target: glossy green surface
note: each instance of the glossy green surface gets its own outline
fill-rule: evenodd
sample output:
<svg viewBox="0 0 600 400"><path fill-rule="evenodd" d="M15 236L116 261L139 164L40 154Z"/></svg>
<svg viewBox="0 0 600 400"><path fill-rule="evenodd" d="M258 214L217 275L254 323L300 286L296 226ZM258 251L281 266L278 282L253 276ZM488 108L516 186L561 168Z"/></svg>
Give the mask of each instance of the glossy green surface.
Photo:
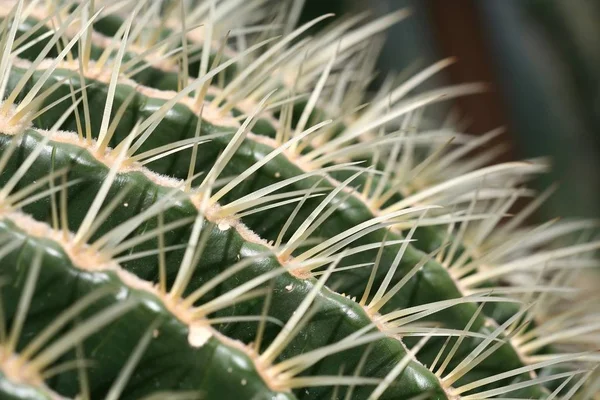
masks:
<svg viewBox="0 0 600 400"><path fill-rule="evenodd" d="M243 258L257 256L252 264L201 299L200 303L207 301L255 277L281 267L277 260L266 247L246 241L233 229L222 230L211 225L207 250L200 259L187 292L191 291ZM22 185L42 177L52 168L57 169L69 166L69 180L81 178L85 180L69 189L69 227L74 230L81 222L108 171L107 167L84 150L71 145L51 142L22 179ZM323 289L314 301L315 315L281 356L285 359L336 342L370 324L370 319L356 303L327 289ZM122 201L126 206L117 207L96 236L139 213L168 193L170 189L155 185L139 172L120 173L111 188L108 198L128 187L131 191ZM286 322L315 283L312 279L300 280L286 273L275 278L270 316ZM385 392L384 399L407 399L424 392L436 394L437 398L444 398L436 379L427 369L412 361L399 379ZM406 353L400 342L390 337L375 342L363 371L364 376L384 377ZM338 375L340 364L344 364L347 371L353 371L366 346L362 346L328 357L310 370L310 375ZM126 269L147 280L156 281L158 273L156 256L123 263ZM219 324L218 329L228 336L248 343L254 340L256 333L256 324ZM165 211L165 223L196 215L196 208L185 197ZM260 315L263 305L262 300L243 302L220 312L216 316L235 315ZM18 166L39 142L41 137L34 131L29 131L9 165L13 167ZM40 221L50 220L50 200L37 202L24 210ZM187 242L191 227L191 223L182 228L171 230L165 237L165 246ZM174 279L183 254L183 250L167 253L167 273L169 286ZM266 329L264 341L265 346L272 341L280 330L275 324L269 324ZM366 398L373 388L367 386L355 388L356 398ZM320 398L330 391L326 389L310 389L308 398ZM156 248L156 241L151 240L131 251L133 252ZM138 234L156 227L156 220L150 220L140 228ZM0 135L0 153L8 146L9 137ZM10 176L12 172L10 167L3 176ZM306 396L303 389L298 395Z"/></svg>
<svg viewBox="0 0 600 400"><path fill-rule="evenodd" d="M121 399L135 399L152 393L157 390L192 390L201 392L209 398L222 398L293 399L289 394L275 393L268 389L258 375L251 360L242 352L221 342L213 336L202 347L192 347L188 342L188 328L165 309L162 301L147 292L130 288L113 272L105 271L89 272L76 267L58 244L48 239L35 237L25 233L9 220L0 220L0 235L7 241L17 241L23 244L2 259L1 272L12 284L5 286L2 293L6 319L10 323L14 316L27 274L37 253L42 252L42 264L26 322L23 328L17 350L38 334L64 310L87 294L100 289L109 289L112 293L95 302L79 315L83 320L118 302L132 301L136 304L134 308L84 341L83 350L87 360L93 361L93 368L88 369L91 398L101 398L106 394L137 343L154 321L159 320L158 335L152 339L122 395ZM47 383L52 389L64 396L74 397L79 391L77 371L70 370L49 379ZM57 362L65 362L73 358L73 354L68 353Z"/></svg>
<svg viewBox="0 0 600 400"><path fill-rule="evenodd" d="M445 269L438 263L430 261L390 301L382 311L387 312L410 306L461 297L456 285ZM194 137L197 116L186 107L179 104L173 107L142 147L141 151L155 148L181 139ZM313 237L329 238L372 218L373 214L357 197L340 194L335 199L340 205L325 222L314 231ZM224 199L224 204L273 183L303 173L298 167L282 156L278 156L233 190ZM163 104L164 100L149 98L138 93L134 97L112 140L112 145L121 142L131 131L136 121L147 118ZM236 154L228 164L221 176L237 176L274 149L249 137L242 144ZM266 240L274 240L294 208L294 204L268 211L269 219L260 214L244 218L243 222ZM510 345L506 345L485 360L467 379L477 376L484 370L486 374L503 372L523 365ZM337 291L358 297L362 296L370 271L367 267L337 273ZM147 166L157 172L181 178L187 177L191 151L186 150L152 163ZM230 133L200 145L195 171L208 171L232 138ZM477 307L475 304L463 304L436 314L430 318L456 329L464 329ZM392 280L392 285L397 282L426 255L419 249L430 249L430 245L422 240L408 247ZM91 109L103 109L108 87L100 82L91 82L92 86L87 90ZM384 250L381 263L375 282L375 289L379 286L396 255L399 246L389 246ZM36 126L49 129L69 105L65 102L35 121ZM288 237L308 216L321 200L321 198L307 200L288 231ZM349 257L341 264L350 265L372 262L375 257L376 249ZM352 247L367 244L380 243L386 234L381 230L366 235L352 243ZM113 107L115 112L133 88L123 85L118 87ZM309 189L319 178L313 177L289 186L286 190ZM224 129L203 121L201 135L233 130ZM58 69L46 83L46 87L74 73ZM101 113L92 113L92 132L97 132L101 121ZM66 82L52 97L57 98L70 92ZM481 331L485 319L480 315L472 326L474 330ZM8 84L10 89L21 74L15 69ZM65 129L75 130L75 117L66 120ZM431 347L436 353L444 339L433 339ZM403 238L399 233L389 233L387 241ZM320 186L334 188L329 182L322 182ZM32 84L42 72L38 70L32 80ZM473 340L464 340L470 347L475 345ZM77 87L79 80L71 82Z"/></svg>

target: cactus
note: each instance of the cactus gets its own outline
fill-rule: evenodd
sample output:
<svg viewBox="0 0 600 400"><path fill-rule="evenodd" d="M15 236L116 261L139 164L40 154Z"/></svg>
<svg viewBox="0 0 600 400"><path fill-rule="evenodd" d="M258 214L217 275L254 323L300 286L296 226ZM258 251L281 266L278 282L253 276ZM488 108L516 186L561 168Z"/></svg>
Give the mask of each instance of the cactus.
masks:
<svg viewBox="0 0 600 400"><path fill-rule="evenodd" d="M596 372L600 327L592 298L574 291L585 268L596 265L593 221L555 221L532 227L521 225L553 190L538 194L523 211L506 218L517 198L534 195L523 184L548 168L542 159L487 166L491 154L471 155L498 131L476 138L459 132L451 123L436 126L422 117L425 106L481 91L483 86L475 82L413 95L416 86L453 61L440 61L394 88L389 85L362 107L372 65L371 39L409 14L404 10L359 27L360 18L348 19L311 38L303 35L327 15L294 29L300 0L289 5L271 1L139 2L28 2L21 0L3 3L0 124L0 254L1 262L0 391L5 399L164 399L384 399L591 398L600 383Z"/></svg>

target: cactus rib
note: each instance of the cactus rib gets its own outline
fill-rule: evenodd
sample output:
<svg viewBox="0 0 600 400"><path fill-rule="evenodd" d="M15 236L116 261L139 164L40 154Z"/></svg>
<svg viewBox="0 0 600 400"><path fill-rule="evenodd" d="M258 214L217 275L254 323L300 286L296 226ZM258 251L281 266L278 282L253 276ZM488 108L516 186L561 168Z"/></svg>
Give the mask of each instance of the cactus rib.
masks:
<svg viewBox="0 0 600 400"><path fill-rule="evenodd" d="M18 238L19 247L7 248L3 268L9 285L1 293L13 334L3 341L0 386L13 393L23 371L35 371L33 385L26 382L23 396L75 396L79 391L86 398L140 398L191 389L212 398L232 396L243 398L394 398L479 399L503 396L514 398L567 398L594 390L593 369L600 359L588 350L600 328L584 301L580 312L564 311L552 319L542 304L554 304L571 290L557 285L568 273L594 266L598 242L554 244L573 232L587 232L596 225L585 222L549 224L518 232L516 227L543 200L537 200L505 226L499 224L516 199L532 193L517 186L548 168L543 162L518 162L480 168L490 155L465 161L465 155L495 135L494 131L480 140L458 135L458 149L449 145L453 130L407 133L406 127L421 124L423 108L438 101L481 91L480 84L459 85L408 97L407 92L452 61L441 61L355 114L370 63L360 65L362 82L345 85L358 61L343 65L352 55L370 55L365 40L408 15L403 10L352 30L359 17L341 23L313 38L295 40L327 15L294 30L286 25L283 39L268 39L275 25L237 31L237 51L230 49L231 39L215 45L225 26L269 20L296 20L283 6L269 10L268 1L208 0L187 16L184 2L109 4L107 14L95 2L51 4L45 10L23 0L13 1L2 22L0 133L0 211L4 238ZM30 350L19 338L34 337L45 320L77 313L90 316L44 349ZM93 312L79 310L96 288L119 287L106 310L100 300L89 301ZM37 286L47 282L73 283L80 306L57 290L37 294ZM13 353L27 358L26 367L15 375L10 366ZM153 67L143 50L159 50L161 67ZM26 316L48 309L44 295L59 303L40 319ZM326 104L321 100L334 80L334 103ZM165 318L180 337L160 334ZM124 65L136 69L130 80L122 75ZM167 66L180 56L181 73ZM400 131L385 136L388 127L400 123ZM94 364L90 369L81 364L86 355ZM195 25L204 18L202 36ZM166 359L158 368L148 361ZM315 51L303 62L303 51ZM169 46L154 46L165 38ZM91 32L101 30L109 39Z"/></svg>

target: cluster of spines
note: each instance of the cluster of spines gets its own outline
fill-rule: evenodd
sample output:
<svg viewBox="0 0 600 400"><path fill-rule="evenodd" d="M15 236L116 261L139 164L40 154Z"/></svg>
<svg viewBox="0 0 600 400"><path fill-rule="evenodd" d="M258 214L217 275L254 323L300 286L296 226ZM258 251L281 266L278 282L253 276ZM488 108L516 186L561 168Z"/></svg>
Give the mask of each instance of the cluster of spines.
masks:
<svg viewBox="0 0 600 400"><path fill-rule="evenodd" d="M382 190L391 182L393 191L388 189L385 194L391 193L383 198L392 197L395 190L400 196L407 195L407 189L416 176L423 176L424 171L432 171L430 178L439 179L439 174L430 166L442 155L446 157L446 162L465 173L478 164L466 163L472 166L462 166L454 162L464 153L477 146L472 140L450 155L444 151L446 148L433 149L431 156L411 170L408 170L411 181L403 182L390 180L390 170L398 171L398 166L403 166L405 168L411 165L411 151L405 151L399 165L395 165L393 154L398 154L401 146L410 148L425 142L426 147L439 142L431 139L433 138L419 134L407 134L407 125L416 123L413 119L419 120L418 114L422 107L444 96L445 93L465 94L473 90L473 85L466 90L458 89L457 91L446 89L446 92L442 91L427 94L415 99L411 99L379 117L376 106L367 121L371 118L371 122L359 126L358 129L350 124L350 128L342 133L325 132L326 142L314 150L307 152L305 150L311 147L311 143L316 143L312 136L327 125L324 123L302 133L317 103L318 98L322 96L322 91L336 58L331 57L324 67L314 91L311 93L307 104L295 124L295 133L290 128L290 117L293 111L289 109L291 102L283 103L283 106L288 105L288 111L282 110L283 123L276 128L278 134L275 143L250 135L247 129L252 127L258 113L263 111L265 101L259 104L257 111L251 115L233 136L216 136L216 138L225 137L223 152L216 160L193 195L197 198L197 203L206 207L202 209L226 229L230 225L237 226L237 224L226 222L236 216L251 211L249 208L259 205L272 206L271 202L280 206L294 202L301 206L311 200L326 196L322 202L317 202L319 209L311 210L307 220L288 236L284 244L284 235L278 230L275 250L280 260L287 260L292 253L298 256L296 259L304 262L304 276L315 275L327 276L318 268L336 261L338 258L349 254L358 254L361 251L378 250L376 258L371 257L371 262L339 267L341 273L371 266L373 272L380 268L381 258L386 247L395 248L392 261L381 267L380 271L387 272L377 292L372 294L376 297L369 299L369 291L365 291L360 303L365 306L373 316L394 297L394 294L410 281L410 278L419 274L422 265L418 261L414 267L411 267L407 274L391 288L391 279L400 262L404 261L403 256L411 244L408 241L392 240L388 243L385 235L383 241L367 243L346 253L337 253L350 244L356 244L356 239L378 230L395 229L397 232L404 229L411 229L407 236L407 240L426 225L448 224L447 235L439 235L443 241L450 243L443 247L429 258L434 257L450 268L451 276L456 279L462 291L477 290L479 284L512 271L524 271L531 276L530 271L538 269L540 262L546 258L547 262L572 257L596 248L596 243L566 248L561 253L536 254L532 258L513 261L499 268L486 268L485 264L497 262L506 256L507 252L518 246L528 248L523 243L512 243L512 248L507 244L494 248L487 255L485 250L480 250L485 257L477 253L484 245L496 238L491 234L500 219L509 210L511 203L526 192L522 189L514 189L515 185L520 184L526 175L537 172L544 168L528 163L514 163L476 171L462 175L399 201L382 211ZM248 166L247 175L226 180L222 183L217 182L220 174L235 154L245 153L239 149L244 141L251 141L254 147L263 144L266 149L272 148L274 161L285 151L289 165L301 171L305 168L305 176L288 178L291 180L322 176L316 183L312 183L306 188L268 197L270 193L285 187L284 184L270 186L246 194L245 197L235 199L226 204L217 207L216 201L227 199L226 194L233 189L238 189L245 179L260 168L268 166L271 159ZM443 376L450 394L458 394L460 391L449 387L473 367L492 355L494 352L489 350L494 341L503 337L507 332L513 332L513 337L526 337L527 334L523 334L524 327L529 323L531 314L527 308L509 317L508 321L503 321L498 328L484 341L485 345L478 345L468 357L456 367L457 368L444 376L444 369L448 368L447 362L440 358L447 346L444 344L431 367L433 371L439 359L441 365L437 370L438 376ZM296 251L300 246L308 246L310 233L321 224L329 221L327 217L335 213L337 209L343 209L344 203L357 198L363 204L367 204L371 210L377 210L378 215L351 231L340 232L339 235L333 235L322 244L317 244L302 254ZM365 153L365 151L378 155L378 144L396 143L386 166L381 175L384 178L377 178L376 168L362 170L355 165L346 165L346 169L355 169L357 171L341 184L334 182L327 173L345 169L326 164L338 160L348 161L343 159ZM113 134L118 131L118 123L111 122L111 105L116 92L118 75L114 71L119 71L125 50L130 28L124 23L121 34L125 37L113 61L112 75L107 83L107 104L103 118L98 122L98 140L100 144L100 153L105 150L108 141L104 140L110 132ZM132 133L129 129L119 146L116 146L117 153L131 160L136 152L151 135L169 110L177 103L177 101L166 101L167 106L159 109L153 120L152 117L135 125ZM447 307L453 308L460 303L487 303L485 297L490 295L484 291L479 297L464 297L463 299L425 305L418 313L415 310L397 310L397 305L378 322L378 328L383 324L413 313L418 315L408 318L409 322L418 321L429 314L433 314ZM380 136L378 139L361 146L364 150L362 152L354 153L352 146L345 146L348 143L366 136L379 127L402 115L409 115L404 119L404 126L398 132L400 134L388 138ZM411 205L434 201L446 205L450 204L454 209L451 214L435 214L435 209L427 211L434 214L432 218L422 217L415 222L401 218L403 214L408 214L403 209ZM145 153L152 161L156 161L155 156L169 157L175 151L191 147L191 159L196 159L197 153L202 147L196 149L199 140L193 140L193 137L186 139L162 149L159 147L158 152ZM559 289L552 286L536 285L535 277L530 285L520 288L493 288L497 293L510 294L511 292L538 290L553 293ZM373 187L373 182L378 184L372 195L368 189L363 196L349 190L358 177L368 175L366 185ZM89 122L90 116L86 115L83 122L76 118L79 138L86 137L84 131L87 131L91 136L96 130L89 127L94 125ZM555 235L564 235L565 228L550 232L547 229L542 229L544 236L537 238L535 236L527 236L533 243L530 246L535 246L537 241L547 241ZM206 90L202 90L211 77L203 81L197 81L177 96L181 99L187 94L195 90L197 96ZM465 237L467 228L471 228L466 222L475 221L476 227L473 242L466 242L472 248L465 252L462 238ZM195 166L182 169L186 173L187 181L183 186L190 190L195 175ZM21 109L31 103L37 94L35 88L39 91L43 85L34 85L28 99L26 95L21 104ZM68 113L56 113L63 116L58 121L52 120L52 117L43 121L42 124L56 125L56 128L64 123L69 116ZM494 389L498 392L488 393L480 391L474 398L485 398L495 394L510 392L511 388ZM584 357L583 355L567 355L565 359L552 359L545 361L548 365ZM443 331L443 328L425 329L428 325L414 328L435 336ZM395 91L395 95L389 97L387 104L392 104L406 93L402 93L402 90ZM462 333L464 336L477 319L480 309L473 316ZM333 192L322 193L321 187L323 182L333 184ZM462 342L465 341L462 336L453 346L449 354L454 355ZM542 383L549 378L535 378L521 386ZM113 112L113 117L123 116L119 111L122 108L125 112L129 102L123 102L121 108ZM219 99L213 106L222 104L219 102L232 93L227 93L227 88L220 93L226 93L219 99L219 93L214 98ZM97 214L104 199L100 195L94 203ZM323 158L322 155L337 148L340 151L332 157ZM277 54L277 50L284 49L287 42L284 40L278 43L279 49L272 51L271 55ZM523 372L529 372L540 368L536 365L523 367ZM78 91L83 93L82 101L86 102L86 88L83 83ZM477 384L472 383L461 388L464 391L477 388ZM66 110L77 115L77 103ZM568 372L562 374L571 381L576 374ZM201 128L200 119L195 125L196 137ZM86 228L89 228L95 214L83 220L88 221ZM49 86L48 97L52 91L57 89L58 84ZM293 218L288 219L283 226L288 229ZM387 331L389 335L403 335L402 332ZM300 208L293 208L292 215L298 215ZM442 137L442 147L449 136L437 135ZM313 64L318 65L323 62L314 63L317 60L323 56L314 57ZM11 120L13 125L21 122L19 118ZM135 135L145 139L135 143ZM38 117L43 118L50 115L52 110ZM582 229L582 224L576 225L570 229ZM489 187L482 187L482 176ZM429 208L418 208L413 211L422 212ZM502 233L510 233L512 230L506 227ZM248 67L246 74L251 75L252 67ZM42 74L42 80L53 73ZM490 377L489 382L492 382L500 377ZM410 84L404 87L405 91L410 91ZM305 303L304 312L311 303ZM560 379L563 375L554 376L553 379ZM413 85L423 78L413 80ZM316 256L325 254L326 256L319 259ZM253 64L256 70L261 64ZM313 161L318 158L321 159L318 164ZM403 371L400 369L395 372L400 375ZM584 356L593 359L593 354ZM60 35L56 36L58 39L65 40ZM191 78L184 76L183 82ZM228 104L236 104L236 101L230 101ZM369 279L369 285L372 285L373 279ZM209 195L214 190L217 195ZM144 156L133 161L143 160ZM467 203L466 209L460 206ZM446 360L451 360L453 357L446 357ZM83 36L83 29L78 36ZM529 313L529 318L522 318ZM64 56L68 55L68 51L64 52ZM239 84L243 79L235 81ZM85 129L81 129L80 126L85 125ZM380 129L379 136L384 131ZM593 260L588 261L588 264L593 263ZM185 45L182 52L185 54ZM374 274L365 274L374 277ZM568 336L565 332L562 337ZM26 113L19 114L24 117ZM245 92L244 97L249 97ZM12 9L18 11L18 7ZM337 47L343 47L340 43ZM269 59L266 56L263 61ZM228 107L225 107L225 111L228 111ZM88 143L88 147L91 147L91 143ZM297 323L295 319L290 321ZM419 229L416 231L418 222ZM446 200L451 198L452 202ZM366 112L363 115L370 115ZM406 169L399 171L406 172ZM18 94L14 96L14 101ZM502 235L497 235L500 239ZM403 365L402 361L398 365ZM131 97L127 97L131 101ZM518 375L518 371L514 375Z"/></svg>

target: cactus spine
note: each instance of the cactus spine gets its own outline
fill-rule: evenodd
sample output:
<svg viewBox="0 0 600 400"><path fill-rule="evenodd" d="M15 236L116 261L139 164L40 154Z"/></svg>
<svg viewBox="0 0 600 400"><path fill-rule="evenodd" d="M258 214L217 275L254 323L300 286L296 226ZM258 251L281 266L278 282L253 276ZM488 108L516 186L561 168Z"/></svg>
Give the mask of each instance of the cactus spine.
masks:
<svg viewBox="0 0 600 400"><path fill-rule="evenodd" d="M593 300L584 300L571 290L584 269L595 264L594 223L583 221L552 222L529 228L521 224L551 192L542 193L509 221L502 221L518 198L533 194L522 185L548 167L540 160L485 166L493 155L468 156L498 132L475 139L449 125L436 126L423 119L425 106L483 90L480 84L457 85L414 95L413 89L453 61L442 60L394 88L386 87L366 106L361 106L372 63L371 38L408 15L404 10L358 27L360 18L349 19L314 37L303 36L327 15L293 30L295 15L270 1L210 0L203 2L35 2L7 1L2 22L0 137L0 252L2 258L0 384L3 398L108 398L389 399L588 398L596 392L599 328Z"/></svg>

